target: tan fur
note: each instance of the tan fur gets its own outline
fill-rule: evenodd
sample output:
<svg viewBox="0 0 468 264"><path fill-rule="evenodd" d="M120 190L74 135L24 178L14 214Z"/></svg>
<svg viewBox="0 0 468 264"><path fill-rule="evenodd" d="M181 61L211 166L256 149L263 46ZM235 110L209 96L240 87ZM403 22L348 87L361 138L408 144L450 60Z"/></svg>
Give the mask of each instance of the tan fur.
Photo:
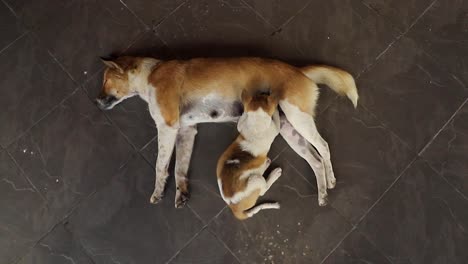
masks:
<svg viewBox="0 0 468 264"><path fill-rule="evenodd" d="M174 61L161 62L148 77L148 81L156 90L157 101L160 105L161 112L169 127L177 123L180 106L196 99L201 98L214 91L225 99L240 100L242 89L251 92L263 87L270 89L273 96L280 100L287 98L291 103L296 105L304 112L313 114L318 96L318 92L316 84L304 74L300 69L279 61L256 58L211 58L207 59L194 59L186 61ZM110 82L117 85L112 88L121 94L125 94L136 88L123 84L127 81L124 76L129 70L134 70L142 58L128 57L124 57L115 63L126 63L122 66L123 74L113 69L106 70L104 83ZM105 84L104 92L117 96L109 88Z"/></svg>
<svg viewBox="0 0 468 264"><path fill-rule="evenodd" d="M260 190L255 190L257 191L252 192L249 196L245 198L240 202L236 204L233 204L229 205L229 206L233 213L236 218L240 220L244 220L248 218L249 216L244 212L247 210L251 208L256 204L257 200L260 195Z"/></svg>

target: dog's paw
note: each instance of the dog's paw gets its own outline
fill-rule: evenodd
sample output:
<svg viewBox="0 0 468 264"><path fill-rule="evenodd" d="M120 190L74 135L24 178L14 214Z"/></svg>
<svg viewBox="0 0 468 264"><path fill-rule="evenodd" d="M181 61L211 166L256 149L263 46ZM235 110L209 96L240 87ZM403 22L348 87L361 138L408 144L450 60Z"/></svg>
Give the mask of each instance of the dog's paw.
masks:
<svg viewBox="0 0 468 264"><path fill-rule="evenodd" d="M162 200L163 196L164 195L155 192L151 195L150 199L150 203L152 204L156 204L158 203Z"/></svg>
<svg viewBox="0 0 468 264"><path fill-rule="evenodd" d="M329 179L327 183L327 188L330 189L334 189L336 185L336 179L334 178L330 179Z"/></svg>
<svg viewBox="0 0 468 264"><path fill-rule="evenodd" d="M325 193L321 193L319 192L318 198L318 202L319 206L326 206L328 203L328 195L325 191Z"/></svg>
<svg viewBox="0 0 468 264"><path fill-rule="evenodd" d="M189 199L190 198L190 194L187 192L183 192L177 191L175 201L175 208L183 208Z"/></svg>

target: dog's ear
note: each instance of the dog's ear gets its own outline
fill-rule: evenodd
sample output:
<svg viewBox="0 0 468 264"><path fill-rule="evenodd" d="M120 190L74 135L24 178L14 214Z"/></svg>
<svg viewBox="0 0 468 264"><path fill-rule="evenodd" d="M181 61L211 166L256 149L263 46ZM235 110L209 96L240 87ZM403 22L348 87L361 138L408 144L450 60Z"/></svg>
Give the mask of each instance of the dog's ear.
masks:
<svg viewBox="0 0 468 264"><path fill-rule="evenodd" d="M117 70L121 73L125 72L124 71L122 67L114 61L112 60L101 57L102 58L100 58L103 63L108 67L112 69L116 69Z"/></svg>

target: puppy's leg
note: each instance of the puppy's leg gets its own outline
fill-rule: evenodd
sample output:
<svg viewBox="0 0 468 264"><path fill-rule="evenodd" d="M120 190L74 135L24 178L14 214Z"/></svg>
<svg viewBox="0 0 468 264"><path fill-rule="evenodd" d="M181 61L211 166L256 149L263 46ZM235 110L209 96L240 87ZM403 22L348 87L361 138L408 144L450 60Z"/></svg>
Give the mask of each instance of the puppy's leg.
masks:
<svg viewBox="0 0 468 264"><path fill-rule="evenodd" d="M280 168L276 168L269 174L266 180L266 182L265 187L261 189L260 194L262 196L267 192L274 182L276 182L282 174L282 169Z"/></svg>
<svg viewBox="0 0 468 264"><path fill-rule="evenodd" d="M330 189L334 187L335 183L334 181L329 183L326 175L324 165L320 156L317 152L292 126L283 114L281 117L281 126L280 133L281 135L292 149L301 157L306 160L314 172L316 178L318 191L318 202L320 206L326 205L327 201L327 185Z"/></svg>
<svg viewBox="0 0 468 264"><path fill-rule="evenodd" d="M187 173L189 168L190 161L196 134L197 134L197 129L195 125L193 126L181 127L178 132L176 142L176 155L175 176L176 186L175 207L179 208L183 207L189 198L188 183Z"/></svg>
<svg viewBox="0 0 468 264"><path fill-rule="evenodd" d="M160 124L162 125L158 125L158 154L156 164L156 171L155 188L153 193L149 201L154 204L160 202L158 201L162 198L166 180L169 174L168 169L171 157L173 152L178 130L179 129L168 126L164 124Z"/></svg>
<svg viewBox="0 0 468 264"><path fill-rule="evenodd" d="M255 206L243 212L249 217L251 217L257 213L261 210L268 209L280 209L280 204L276 202L274 203L265 203L258 205Z"/></svg>

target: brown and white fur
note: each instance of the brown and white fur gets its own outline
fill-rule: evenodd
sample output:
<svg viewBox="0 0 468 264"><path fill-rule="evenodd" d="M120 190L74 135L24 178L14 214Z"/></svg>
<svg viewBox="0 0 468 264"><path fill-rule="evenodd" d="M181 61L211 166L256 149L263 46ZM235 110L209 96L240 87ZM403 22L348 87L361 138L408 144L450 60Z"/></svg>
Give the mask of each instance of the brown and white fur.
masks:
<svg viewBox="0 0 468 264"><path fill-rule="evenodd" d="M218 161L217 168L217 178L221 196L231 209L234 215L241 220L251 217L262 209L279 209L279 203L265 203L255 206L257 200L259 196L263 196L277 179L281 176L281 169L277 168L270 173L265 181L263 174L272 161L266 156L274 140L279 133L280 129L280 124L279 113L277 109L278 104L274 94L261 94L261 92L254 94L243 92L242 97L244 112L240 118L238 124L238 129L240 134L221 156Z"/></svg>
<svg viewBox="0 0 468 264"><path fill-rule="evenodd" d="M267 88L278 95L279 105L285 114L280 133L294 150L309 163L316 175L318 188L318 201L320 205L326 205L327 189L334 188L336 182L330 159L330 151L327 143L318 133L314 120L316 104L319 93L317 84L325 84L338 93L347 96L356 107L358 96L353 77L343 70L328 66L312 66L297 68L279 61L259 58L215 58L163 61L151 58L131 57L120 57L114 60L104 60L107 67L104 73L102 93L96 100L99 107L104 110L110 109L127 98L138 95L148 103L150 113L156 123L158 134L158 155L156 163L156 172L155 189L150 199L151 203L157 203L162 197L168 173L168 166L175 146L176 149L176 207L182 207L189 196L187 174L195 136L197 132L196 124L204 122L220 122L237 121L243 110L240 100L242 90L251 91L258 89Z"/></svg>

